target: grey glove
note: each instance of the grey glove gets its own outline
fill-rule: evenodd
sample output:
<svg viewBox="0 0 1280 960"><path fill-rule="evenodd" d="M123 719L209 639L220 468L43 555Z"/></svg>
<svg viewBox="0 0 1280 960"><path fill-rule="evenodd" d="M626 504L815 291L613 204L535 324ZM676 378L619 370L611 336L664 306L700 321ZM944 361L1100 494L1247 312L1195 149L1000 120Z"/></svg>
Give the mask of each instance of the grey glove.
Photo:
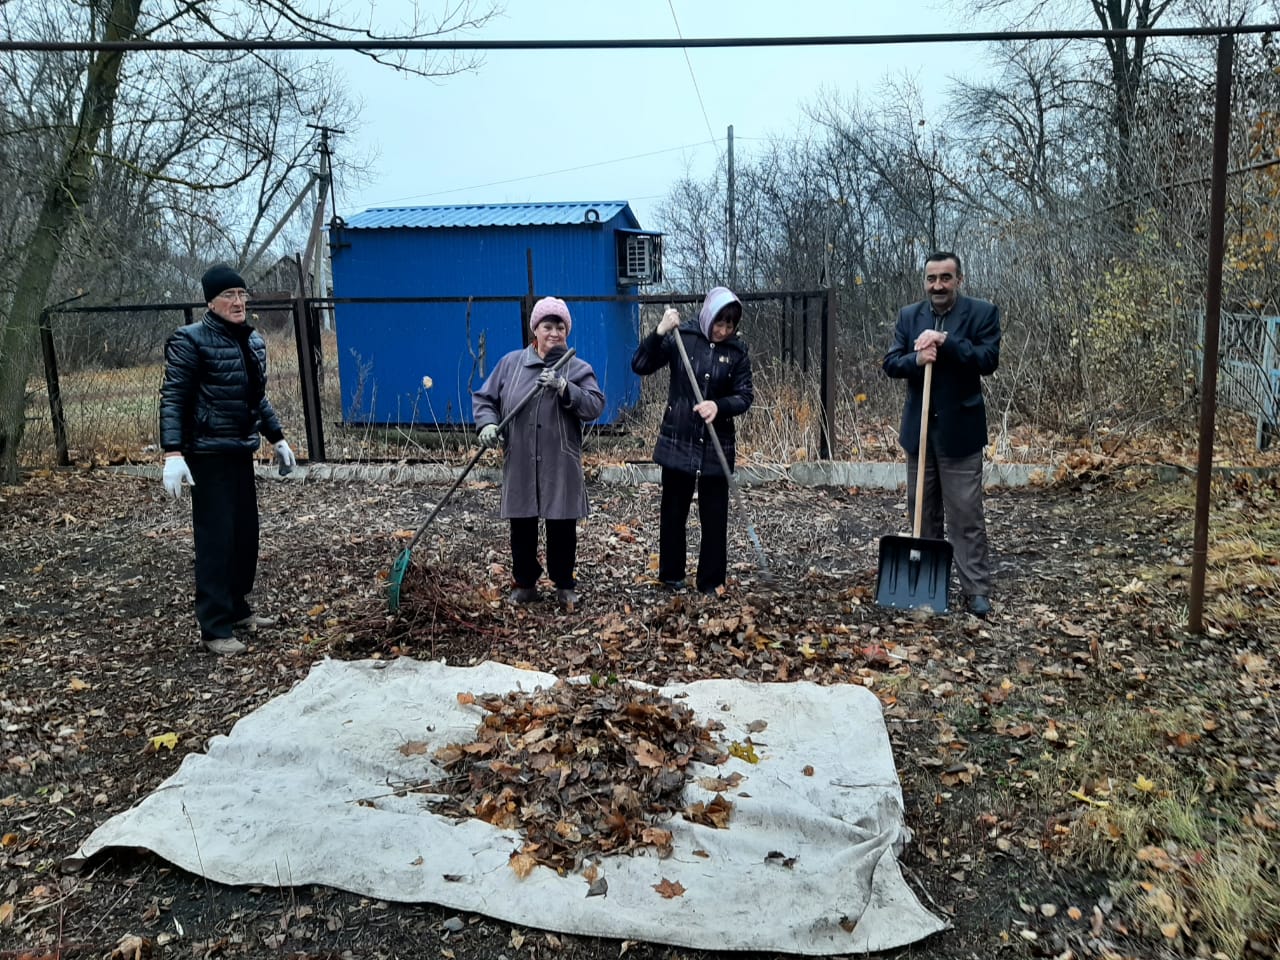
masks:
<svg viewBox="0 0 1280 960"><path fill-rule="evenodd" d="M497 446L500 442L500 434L497 424L489 424L482 428L479 434L479 442L482 448L489 449Z"/></svg>
<svg viewBox="0 0 1280 960"><path fill-rule="evenodd" d="M555 371L548 367L542 371L538 378L538 386L552 389L558 394L563 395L568 385L567 379L561 376Z"/></svg>

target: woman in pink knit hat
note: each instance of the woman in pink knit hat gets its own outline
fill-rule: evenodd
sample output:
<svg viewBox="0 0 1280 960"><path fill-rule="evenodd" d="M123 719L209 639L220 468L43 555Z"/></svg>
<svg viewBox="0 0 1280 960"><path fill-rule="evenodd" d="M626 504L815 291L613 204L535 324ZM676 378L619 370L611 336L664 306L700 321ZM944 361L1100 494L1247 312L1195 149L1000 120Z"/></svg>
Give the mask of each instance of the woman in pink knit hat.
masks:
<svg viewBox="0 0 1280 960"><path fill-rule="evenodd" d="M565 301L549 296L536 302L528 320L533 339L528 347L505 354L479 389L473 393L473 413L482 446L504 446L501 516L510 522L513 588L510 600L522 604L538 600L537 583L544 570L538 559L538 526L541 518L546 528L546 568L561 606L571 608L578 602L574 572L576 563L577 521L589 514L581 457L583 425L597 418L604 409L605 399L591 365L575 356L557 371L550 368L565 351L573 320ZM508 426L506 438L500 435L497 424L538 384L542 389Z"/></svg>

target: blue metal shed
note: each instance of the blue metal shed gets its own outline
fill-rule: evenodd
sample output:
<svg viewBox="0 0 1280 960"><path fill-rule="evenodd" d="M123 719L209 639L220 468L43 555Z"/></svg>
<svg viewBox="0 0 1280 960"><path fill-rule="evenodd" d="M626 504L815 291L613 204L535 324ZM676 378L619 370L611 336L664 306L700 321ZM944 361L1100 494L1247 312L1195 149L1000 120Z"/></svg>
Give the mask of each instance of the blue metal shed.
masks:
<svg viewBox="0 0 1280 960"><path fill-rule="evenodd" d="M626 201L460 205L369 209L329 229L335 298L456 298L448 303L342 303L335 306L343 416L345 422L395 424L472 423L471 391L480 385L502 355L525 344L521 299L529 290L528 255L531 251L536 296L565 297L634 294L639 283L658 279L660 236L642 230ZM610 425L639 398L639 380L629 366L639 333L639 308L635 303L569 301L573 322L569 343L594 368L606 395L606 407L598 422ZM468 315L467 297L511 298L503 301L471 302Z"/></svg>

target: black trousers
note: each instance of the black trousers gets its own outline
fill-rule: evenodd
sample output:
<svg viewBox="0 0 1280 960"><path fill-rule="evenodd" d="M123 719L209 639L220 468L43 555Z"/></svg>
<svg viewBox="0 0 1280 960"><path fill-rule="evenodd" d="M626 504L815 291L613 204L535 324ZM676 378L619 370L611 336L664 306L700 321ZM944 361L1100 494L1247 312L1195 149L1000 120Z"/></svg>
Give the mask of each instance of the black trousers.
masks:
<svg viewBox="0 0 1280 960"><path fill-rule="evenodd" d="M239 452L222 454L194 454L186 459L195 484L191 487L195 564L195 610L202 637L206 639L232 637L234 623L250 615L252 611L246 598L254 587L259 547L259 521L252 453Z"/></svg>
<svg viewBox="0 0 1280 960"><path fill-rule="evenodd" d="M695 489L698 493L699 515L701 534L697 572L697 589L703 592L713 590L725 582L727 562L726 551L729 491L728 480L722 476L696 475L663 467L662 473L662 491L660 515L659 579L671 582L685 579L687 519Z"/></svg>
<svg viewBox="0 0 1280 960"><path fill-rule="evenodd" d="M547 572L556 587L570 589L575 588L574 570L576 562L577 523L575 519L546 519L545 523ZM510 535L513 579L518 587L535 588L543 570L538 560L538 517L510 518Z"/></svg>

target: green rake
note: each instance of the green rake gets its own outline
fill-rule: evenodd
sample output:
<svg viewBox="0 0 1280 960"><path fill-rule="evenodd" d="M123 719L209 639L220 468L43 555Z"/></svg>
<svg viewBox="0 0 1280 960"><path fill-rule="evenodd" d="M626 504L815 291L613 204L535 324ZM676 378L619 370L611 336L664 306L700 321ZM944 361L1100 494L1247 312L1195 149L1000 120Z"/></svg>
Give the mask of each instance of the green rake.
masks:
<svg viewBox="0 0 1280 960"><path fill-rule="evenodd" d="M409 544L400 552L391 569L387 586L389 611L393 614L399 612L403 582L412 560L412 550L439 512L448 501L487 449L481 446L471 458L443 497L436 505L416 532ZM542 389L541 385L536 384L498 424L499 433L503 432L514 419ZM576 353L576 349L568 349L549 369L558 372Z"/></svg>

